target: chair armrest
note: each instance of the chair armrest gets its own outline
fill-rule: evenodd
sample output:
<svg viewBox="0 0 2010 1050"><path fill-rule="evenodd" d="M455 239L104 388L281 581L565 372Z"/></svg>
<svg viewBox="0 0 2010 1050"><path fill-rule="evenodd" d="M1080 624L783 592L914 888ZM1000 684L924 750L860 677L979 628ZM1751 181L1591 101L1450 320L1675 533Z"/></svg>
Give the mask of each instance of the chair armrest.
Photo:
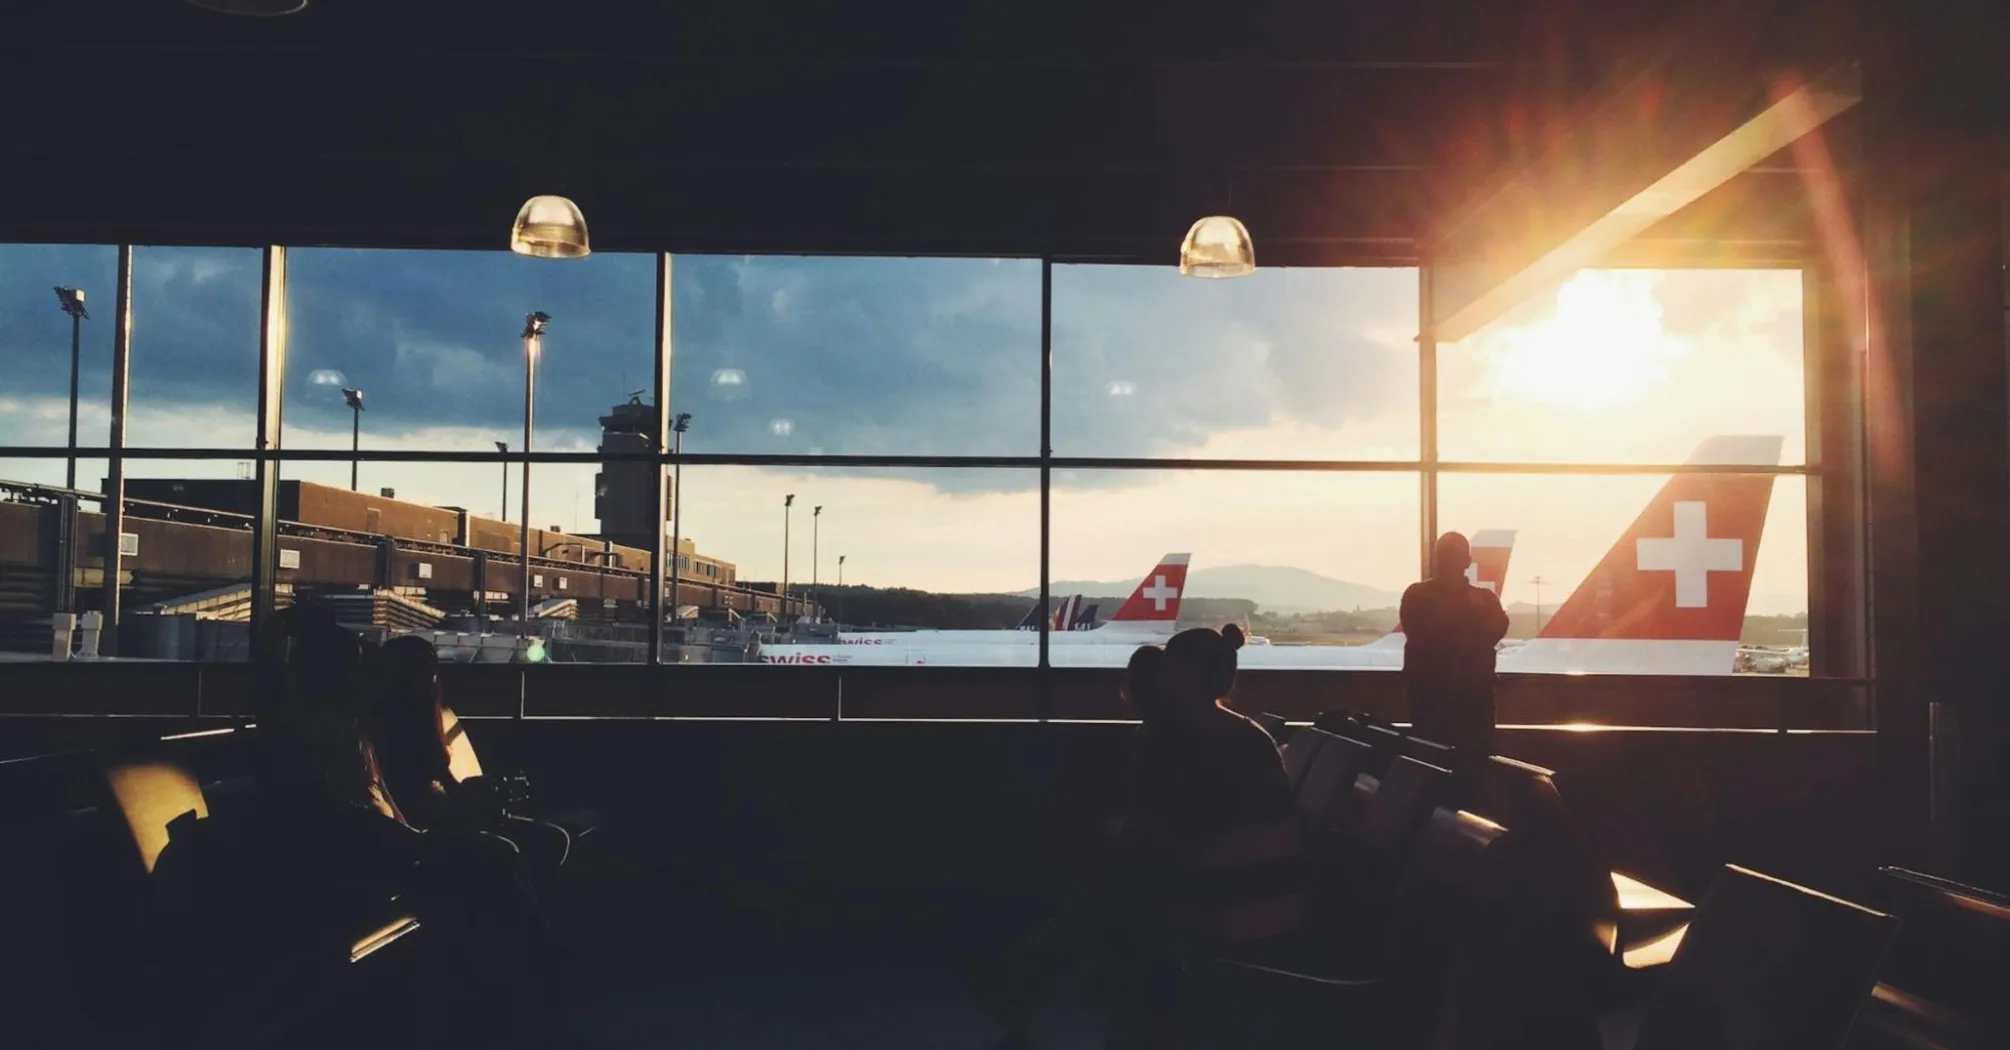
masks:
<svg viewBox="0 0 2010 1050"><path fill-rule="evenodd" d="M358 963L393 943L418 930L421 924L414 916L401 914L355 940L350 949L349 960L351 964Z"/></svg>

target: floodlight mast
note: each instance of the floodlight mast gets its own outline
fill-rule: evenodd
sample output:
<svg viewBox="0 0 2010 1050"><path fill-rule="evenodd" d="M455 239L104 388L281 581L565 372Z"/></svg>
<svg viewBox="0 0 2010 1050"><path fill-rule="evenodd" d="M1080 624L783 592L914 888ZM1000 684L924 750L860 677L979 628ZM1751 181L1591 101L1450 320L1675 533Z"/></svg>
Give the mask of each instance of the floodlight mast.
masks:
<svg viewBox="0 0 2010 1050"><path fill-rule="evenodd" d="M70 377L66 486L70 490L76 490L77 451L78 447L81 321L88 319L84 291L70 286L55 286L54 291L62 310L72 320L72 347Z"/></svg>

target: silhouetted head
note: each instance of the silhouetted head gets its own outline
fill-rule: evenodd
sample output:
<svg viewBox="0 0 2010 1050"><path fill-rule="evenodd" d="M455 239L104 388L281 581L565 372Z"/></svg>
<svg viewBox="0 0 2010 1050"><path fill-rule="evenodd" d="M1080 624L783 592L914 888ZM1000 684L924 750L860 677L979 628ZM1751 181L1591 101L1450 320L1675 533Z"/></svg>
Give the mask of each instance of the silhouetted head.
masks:
<svg viewBox="0 0 2010 1050"><path fill-rule="evenodd" d="M1164 712L1165 677L1164 673L1165 651L1156 645L1144 645L1134 651L1127 665L1123 694L1141 719L1148 721L1154 720Z"/></svg>
<svg viewBox="0 0 2010 1050"><path fill-rule="evenodd" d="M360 643L353 633L339 624L332 613L320 605L297 605L274 616L273 640L279 647L278 656L286 670L287 688L297 702L310 706L336 708L352 705L361 653Z"/></svg>
<svg viewBox="0 0 2010 1050"><path fill-rule="evenodd" d="M1472 563L1470 546L1466 536L1454 531L1445 533L1438 538L1434 547L1432 562L1432 578L1439 579L1458 577L1463 578L1467 569Z"/></svg>
<svg viewBox="0 0 2010 1050"><path fill-rule="evenodd" d="M379 651L379 661L385 685L390 688L420 691L430 694L437 677L438 657L436 648L430 641L415 635L403 635L387 640Z"/></svg>
<svg viewBox="0 0 2010 1050"><path fill-rule="evenodd" d="M1237 670L1237 650L1243 645L1244 635L1239 625L1230 624L1218 631L1207 628L1197 628L1179 632L1166 644L1165 672L1167 701L1179 710L1188 711L1212 705L1232 690Z"/></svg>
<svg viewBox="0 0 2010 1050"><path fill-rule="evenodd" d="M442 705L437 684L438 653L430 640L407 634L386 641L377 654L378 673L372 713L383 750L382 757L388 776L400 783L407 779L440 780L446 778L449 758L445 737Z"/></svg>
<svg viewBox="0 0 2010 1050"><path fill-rule="evenodd" d="M368 804L376 773L374 756L362 727L362 708L365 703L361 645L355 634L339 624L330 611L308 603L283 610L268 620L259 642L277 677L261 679L259 698L260 781L284 793L299 791L316 793L343 801Z"/></svg>

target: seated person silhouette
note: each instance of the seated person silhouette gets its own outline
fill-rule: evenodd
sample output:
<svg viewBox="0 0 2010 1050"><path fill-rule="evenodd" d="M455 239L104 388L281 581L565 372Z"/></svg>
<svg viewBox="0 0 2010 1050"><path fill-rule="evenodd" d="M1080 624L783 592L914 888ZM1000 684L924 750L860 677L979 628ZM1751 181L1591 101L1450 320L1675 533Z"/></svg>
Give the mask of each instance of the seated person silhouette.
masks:
<svg viewBox="0 0 2010 1050"><path fill-rule="evenodd" d="M468 1039L492 1046L547 1045L557 1025L555 955L516 848L504 839L475 833L423 832L409 825L383 778L365 716L361 645L329 612L313 606L296 606L274 616L259 640L264 669L256 699L258 728L253 762L258 801L242 822L192 821L175 828L155 870L163 884L183 888L163 928L176 943L201 945L204 962L265 979L262 961L296 954L345 960L356 933L394 899L419 919L420 931L410 942L422 956L418 1008L386 1007L414 1026L417 1046L456 1045ZM205 981L199 967L183 967L189 1001L213 994L214 978ZM357 1002L354 1011L365 1014L379 1003ZM217 929L218 916L233 920L228 931Z"/></svg>
<svg viewBox="0 0 2010 1050"><path fill-rule="evenodd" d="M370 729L383 779L406 823L418 829L492 833L514 843L540 881L555 871L570 853L572 836L558 825L533 820L518 813L523 803L520 780L477 775L460 778L454 772L447 735L448 713L437 679L438 657L433 643L411 635L390 639L378 650L370 710Z"/></svg>
<svg viewBox="0 0 2010 1050"><path fill-rule="evenodd" d="M1305 918L1305 879L1293 796L1276 746L1259 725L1221 705L1233 684L1242 631L1232 625L1219 632L1201 628L1176 635L1163 650L1145 646L1132 655L1125 692L1143 720L1133 739L1127 811L1120 831L1095 876L1007 960L994 982L972 981L973 994L1009 1031L1006 1045L1023 1045L1025 1027L1073 964L1095 957L1114 1046L1150 1046L1159 1040L1182 959L1222 953L1261 959L1269 946L1286 944Z"/></svg>
<svg viewBox="0 0 2010 1050"><path fill-rule="evenodd" d="M1435 544L1430 578L1410 586L1402 596L1400 616L1405 634L1403 673L1414 735L1457 748L1453 757L1455 784L1462 800L1472 799L1494 748L1496 646L1507 632L1508 618L1493 590L1472 585L1466 576L1473 559L1465 536L1448 531Z"/></svg>

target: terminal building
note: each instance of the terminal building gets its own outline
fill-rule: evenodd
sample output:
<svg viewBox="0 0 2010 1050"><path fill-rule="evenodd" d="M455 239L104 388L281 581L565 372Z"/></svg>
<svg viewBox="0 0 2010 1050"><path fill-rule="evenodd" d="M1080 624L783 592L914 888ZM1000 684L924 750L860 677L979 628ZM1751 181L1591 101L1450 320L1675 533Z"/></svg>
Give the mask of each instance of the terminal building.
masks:
<svg viewBox="0 0 2010 1050"><path fill-rule="evenodd" d="M1484 1050L1997 1050L2010 1045L2010 555L2010 5L1966 0L1319 0L891 5L735 2L430 5L371 0L114 0L0 6L0 96L30 101L0 144L0 625L0 1043L13 1046L1175 1047ZM1510 537L1492 587L1516 632L1467 686L1491 705L1492 731L1441 740L1401 674L1408 638L1369 620L1421 578L1489 608L1431 553L1445 531ZM987 976L1044 921L1088 900L1178 910L1120 920L1154 951L1059 986L1028 1021ZM1171 637L1187 589L1253 620L1231 681L1214 642L1204 672L1126 682L1126 661ZM571 532L476 513L524 472L579 505ZM440 666L388 664L390 635L432 640ZM421 715L411 752L378 745L391 709ZM1053 622L1077 594L1104 606L1089 631ZM336 632L262 646L325 608ZM1344 667L1293 665L1314 644L1360 658Z"/></svg>

